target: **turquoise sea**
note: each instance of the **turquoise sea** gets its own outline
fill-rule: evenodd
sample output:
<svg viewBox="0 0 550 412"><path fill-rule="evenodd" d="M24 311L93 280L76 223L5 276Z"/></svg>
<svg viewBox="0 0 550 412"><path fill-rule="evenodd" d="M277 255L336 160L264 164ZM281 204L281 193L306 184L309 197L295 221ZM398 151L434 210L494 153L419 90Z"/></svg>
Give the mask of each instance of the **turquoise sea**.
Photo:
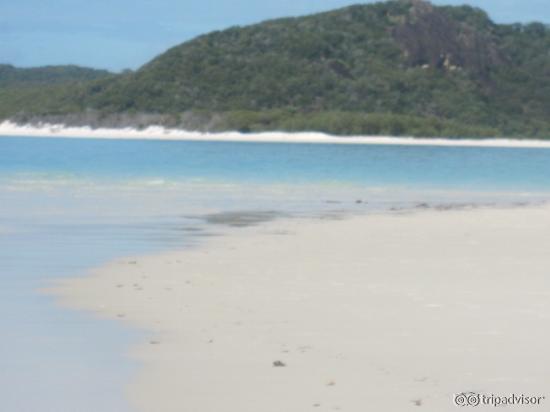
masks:
<svg viewBox="0 0 550 412"><path fill-rule="evenodd" d="M124 356L127 347L140 338L144 332L126 328L117 323L95 319L92 315L58 308L53 298L40 293L53 279L85 275L87 270L115 258L199 244L205 236L219 232L211 217L221 213L258 211L293 216L322 216L432 207L461 207L473 205L516 205L547 201L550 197L550 149L461 147L205 142L0 137L0 329L0 391L2 410L26 412L130 412L123 396L124 386L137 366Z"/></svg>

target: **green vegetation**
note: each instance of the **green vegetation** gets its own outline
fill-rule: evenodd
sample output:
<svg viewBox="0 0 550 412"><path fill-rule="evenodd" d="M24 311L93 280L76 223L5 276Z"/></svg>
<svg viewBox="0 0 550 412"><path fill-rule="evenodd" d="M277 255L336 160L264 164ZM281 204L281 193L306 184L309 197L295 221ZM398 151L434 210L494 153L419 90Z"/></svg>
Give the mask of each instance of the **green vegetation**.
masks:
<svg viewBox="0 0 550 412"><path fill-rule="evenodd" d="M71 66L52 66L37 68L16 68L10 65L0 65L0 118L8 118L16 114L22 115L27 114L62 114L72 111L79 111L75 101L78 91L82 93L86 91L90 82L115 76L107 71Z"/></svg>
<svg viewBox="0 0 550 412"><path fill-rule="evenodd" d="M261 111L230 111L214 115L203 113L203 119L210 125L209 130L219 131L228 130L236 130L246 133L278 130L291 132L308 131L321 131L336 135L370 135L432 137L444 136L449 137L475 136L480 137L489 137L497 135L497 130L492 128L477 126L471 126L431 117L420 117L407 115L374 113L367 114L358 112L326 111L303 113L290 110L273 109Z"/></svg>
<svg viewBox="0 0 550 412"><path fill-rule="evenodd" d="M36 68L16 68L10 65L4 65L0 64L0 87L17 86L47 85L58 84L65 84L73 82L84 82L104 78L112 75L108 71L92 69L69 65L67 66L51 66Z"/></svg>
<svg viewBox="0 0 550 412"><path fill-rule="evenodd" d="M27 72L24 76L5 75L5 66L0 66L0 117L24 121L56 117L61 121L69 114L88 119L93 112L98 120L114 115L140 116L146 114L151 122L203 130L231 130L252 131L279 130L295 131L310 130L345 135L353 134L472 137L503 136L550 138L550 29L541 23L504 25L494 24L482 10L470 7L437 7L421 0L397 0L369 5L359 5L305 17L274 20L247 27L236 27L202 36L173 48L136 71L115 75L104 72L73 72L67 69L59 76Z"/></svg>

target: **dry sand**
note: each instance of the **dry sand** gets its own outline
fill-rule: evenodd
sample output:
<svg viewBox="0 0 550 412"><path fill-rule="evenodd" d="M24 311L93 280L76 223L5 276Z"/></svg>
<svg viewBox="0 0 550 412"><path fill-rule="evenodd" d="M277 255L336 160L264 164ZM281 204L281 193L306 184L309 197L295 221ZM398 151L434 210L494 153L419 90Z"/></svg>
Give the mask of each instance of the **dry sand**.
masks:
<svg viewBox="0 0 550 412"><path fill-rule="evenodd" d="M5 120L0 125L0 136L14 136L54 138L74 138L158 140L193 141L259 142L339 144L396 145L483 147L550 148L550 140L497 138L477 139L420 138L381 136L335 136L317 132L298 132L294 133L280 132L247 133L231 132L207 133L177 129L171 129L160 126L151 126L144 129L126 128L112 129L108 128L70 127L60 124L20 125Z"/></svg>
<svg viewBox="0 0 550 412"><path fill-rule="evenodd" d="M514 410L547 410L550 403L550 208L453 211L352 217L341 220L283 220L231 231L195 249L117 261L93 272L91 276L61 283L57 290L63 303L148 329L150 338L130 351L144 366L128 388L128 396L140 412L269 412L350 411L355 412L454 411L453 394L470 391L500 395L549 395L541 407L515 406ZM492 406L475 410L495 410Z"/></svg>

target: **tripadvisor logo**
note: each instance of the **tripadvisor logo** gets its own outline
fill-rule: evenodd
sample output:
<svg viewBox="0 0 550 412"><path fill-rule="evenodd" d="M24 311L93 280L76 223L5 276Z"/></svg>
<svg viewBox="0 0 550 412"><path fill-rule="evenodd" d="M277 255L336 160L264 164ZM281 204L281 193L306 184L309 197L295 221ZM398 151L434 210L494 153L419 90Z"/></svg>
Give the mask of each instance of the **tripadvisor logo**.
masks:
<svg viewBox="0 0 550 412"><path fill-rule="evenodd" d="M513 394L507 396L489 395L481 394L473 392L466 392L454 395L454 405L461 407L494 406L494 407L503 406L511 406L515 405L522 406L532 406L541 405L546 398L545 396L529 396L522 394L521 395Z"/></svg>

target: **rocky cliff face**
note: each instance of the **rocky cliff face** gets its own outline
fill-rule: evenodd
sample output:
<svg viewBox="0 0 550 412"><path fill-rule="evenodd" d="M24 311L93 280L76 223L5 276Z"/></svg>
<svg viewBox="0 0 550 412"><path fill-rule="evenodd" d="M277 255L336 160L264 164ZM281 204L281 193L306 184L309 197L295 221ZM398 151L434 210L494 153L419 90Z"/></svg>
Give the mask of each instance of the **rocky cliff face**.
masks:
<svg viewBox="0 0 550 412"><path fill-rule="evenodd" d="M454 19L442 10L422 0L407 1L410 5L410 11L392 31L392 35L400 45L410 66L419 66L437 68L443 70L457 70L464 69L486 78L493 67L503 63L504 59L497 46L496 41L490 30L482 31L468 23ZM489 20L485 15L487 25L485 29L490 28L491 24Z"/></svg>

